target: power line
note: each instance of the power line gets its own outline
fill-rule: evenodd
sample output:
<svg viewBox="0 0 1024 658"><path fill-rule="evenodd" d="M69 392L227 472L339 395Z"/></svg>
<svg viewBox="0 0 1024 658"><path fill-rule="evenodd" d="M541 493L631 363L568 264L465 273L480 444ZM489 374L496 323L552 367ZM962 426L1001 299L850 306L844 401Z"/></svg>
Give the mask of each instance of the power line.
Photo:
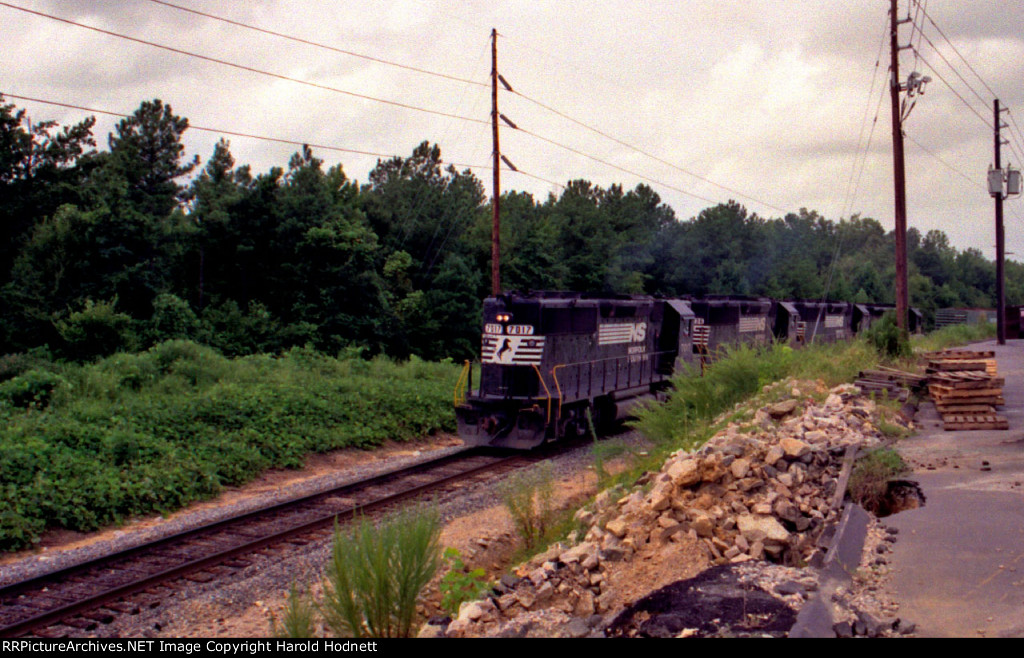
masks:
<svg viewBox="0 0 1024 658"><path fill-rule="evenodd" d="M522 93L516 90L511 90L515 95L590 131L629 149L713 186L779 212L786 213L785 209L779 207L715 182L698 174L692 172L602 131Z"/></svg>
<svg viewBox="0 0 1024 658"><path fill-rule="evenodd" d="M877 123L881 105L885 90L883 85L867 142L864 148L863 156L861 156L861 144L870 111L870 107L874 93L875 86L881 72L880 64L888 31L888 18L887 16L883 26L881 41L877 55L870 88L858 137L855 158L847 185L846 196L840 217L846 215L852 207L869 151L874 129ZM856 185L853 183L856 176ZM858 174L858 165L860 169ZM857 163L862 160L861 164Z"/></svg>
<svg viewBox="0 0 1024 658"><path fill-rule="evenodd" d="M922 55L918 54L921 60L961 101L969 110L973 113L990 129L994 129L993 124L973 107Z"/></svg>
<svg viewBox="0 0 1024 658"><path fill-rule="evenodd" d="M539 140L589 159L627 174L632 175L656 185L670 189L713 205L718 203L710 199L643 175L637 172L624 168L602 159L591 155L574 148L545 137L517 126L515 130Z"/></svg>
<svg viewBox="0 0 1024 658"><path fill-rule="evenodd" d="M938 32L971 71L982 83L993 97L999 97L971 65L942 30L935 22L925 8L922 7L922 13L935 28Z"/></svg>
<svg viewBox="0 0 1024 658"><path fill-rule="evenodd" d="M987 186L976 180L971 178L968 174L950 164L945 160L924 146L910 135L906 133L906 137L918 147L927 154L938 161L950 170L969 182L973 186L979 187L987 191Z"/></svg>
<svg viewBox="0 0 1024 658"><path fill-rule="evenodd" d="M249 139L299 146L306 146L316 149L382 158L403 158L400 155L360 150L344 147L320 144L304 141L273 137L224 129L194 125L190 123L188 128L193 130ZM123 113L87 107L66 103L19 95L4 92L0 92L1 97L37 103L126 119L132 115ZM444 161L439 162L457 167L473 169L491 169L485 165L474 165Z"/></svg>
<svg viewBox="0 0 1024 658"><path fill-rule="evenodd" d="M984 98L970 84L949 61L927 36L922 35L924 39L947 65L967 87L984 106L990 105L991 101Z"/></svg>
<svg viewBox="0 0 1024 658"><path fill-rule="evenodd" d="M445 117L476 123L486 124L488 121L420 107L404 103L374 97L259 69L204 55L199 54L152 42L88 25L10 4L6 2L0 2L1 6L35 15L96 32L164 50L241 70L341 94L403 108Z"/></svg>
<svg viewBox="0 0 1024 658"><path fill-rule="evenodd" d="M267 29L208 13L192 9L162 0L148 0L149 2L229 24L246 29L338 53L408 70L445 79L483 87L488 87L487 83L408 65L393 61L347 50L295 36Z"/></svg>

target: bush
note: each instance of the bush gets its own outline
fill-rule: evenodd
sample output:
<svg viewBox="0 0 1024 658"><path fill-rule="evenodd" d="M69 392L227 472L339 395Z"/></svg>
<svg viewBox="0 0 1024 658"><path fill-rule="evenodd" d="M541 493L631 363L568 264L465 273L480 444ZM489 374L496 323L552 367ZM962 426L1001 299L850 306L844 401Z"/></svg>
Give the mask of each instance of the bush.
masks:
<svg viewBox="0 0 1024 658"><path fill-rule="evenodd" d="M440 565L439 535L440 523L437 513L420 510L405 513L385 521L378 527L365 519L348 535L335 530L332 554L324 584L324 600L320 608L329 629L342 636L362 637L410 637L415 627L416 601L422 590L434 576Z"/></svg>
<svg viewBox="0 0 1024 658"><path fill-rule="evenodd" d="M25 360L9 363L20 375L0 383L0 483L10 487L0 493L21 511L0 519L0 550L29 547L45 526L88 530L136 515L167 512L217 493L222 487L244 484L268 468L300 467L308 454L348 447L371 448L387 440L410 441L436 432L455 430L450 398L459 370L453 365L418 361L402 364L383 359L334 358L302 347L279 356L259 355L229 360L210 347L175 339L138 354L120 353L90 364L64 364L24 370Z"/></svg>
<svg viewBox="0 0 1024 658"><path fill-rule="evenodd" d="M867 341L884 357L895 359L908 357L912 355L909 334L906 329L900 329L897 324L895 311L888 311L879 319L874 321L865 333Z"/></svg>
<svg viewBox="0 0 1024 658"><path fill-rule="evenodd" d="M71 313L66 318L56 320L54 324L58 332L64 340L63 350L69 358L80 361L87 361L118 352L135 348L138 342L134 330L134 321L129 315L115 311L116 299L105 302L96 302L87 298L82 309Z"/></svg>
<svg viewBox="0 0 1024 658"><path fill-rule="evenodd" d="M452 617L456 615L462 603L477 600L491 589L491 584L487 581L484 569L480 568L468 570L462 560L459 551L453 548L447 548L444 553L444 558L448 564L449 570L441 579L439 586L442 597L439 606Z"/></svg>
<svg viewBox="0 0 1024 658"><path fill-rule="evenodd" d="M499 495L509 512L515 528L522 539L527 550L534 548L545 535L554 520L555 514L553 503L554 486L551 465L547 462L542 462L533 470L526 470L515 473L505 480L498 488Z"/></svg>
<svg viewBox="0 0 1024 658"><path fill-rule="evenodd" d="M49 371L33 369L6 381L0 382L0 404L5 402L13 407L42 409L47 407L56 389L67 383L63 377Z"/></svg>
<svg viewBox="0 0 1024 658"><path fill-rule="evenodd" d="M869 452L858 460L851 474L848 486L848 491L851 499L872 513L878 513L883 507L888 491L888 484L909 469L896 450L881 448Z"/></svg>
<svg viewBox="0 0 1024 658"><path fill-rule="evenodd" d="M299 590L297 586L293 583L289 591L288 603L284 611L280 626L275 618L271 616L271 636L277 638L312 638L315 633L315 617L316 609L309 596Z"/></svg>
<svg viewBox="0 0 1024 658"><path fill-rule="evenodd" d="M172 294L165 293L157 296L153 302L153 314L150 319L148 329L149 343L157 343L172 339L195 339L199 336L201 324L199 318L186 301Z"/></svg>

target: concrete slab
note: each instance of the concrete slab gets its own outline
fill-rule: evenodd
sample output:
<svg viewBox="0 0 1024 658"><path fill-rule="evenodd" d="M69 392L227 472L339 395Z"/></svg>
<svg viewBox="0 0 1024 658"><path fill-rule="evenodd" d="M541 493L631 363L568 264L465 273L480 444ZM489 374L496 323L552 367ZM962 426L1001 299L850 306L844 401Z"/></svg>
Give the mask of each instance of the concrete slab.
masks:
<svg viewBox="0 0 1024 658"><path fill-rule="evenodd" d="M1001 347L993 341L972 345L971 349L995 351L1000 376L1005 377L1005 407L999 411L1008 418L1010 430L944 431L934 407L928 402L919 410L918 423L922 426L918 434L900 442L897 449L915 470L909 478L918 482L926 499L925 506L886 518L885 524L900 531L892 556L893 584L900 606L899 617L917 624L919 635L931 637L1024 637L1024 341L1014 340Z"/></svg>

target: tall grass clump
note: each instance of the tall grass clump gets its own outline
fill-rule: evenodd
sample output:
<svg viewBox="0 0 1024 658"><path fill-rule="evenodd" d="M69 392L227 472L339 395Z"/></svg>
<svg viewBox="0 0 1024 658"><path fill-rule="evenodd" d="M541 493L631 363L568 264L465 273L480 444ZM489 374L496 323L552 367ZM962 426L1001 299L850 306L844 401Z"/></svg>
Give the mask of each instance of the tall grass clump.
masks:
<svg viewBox="0 0 1024 658"><path fill-rule="evenodd" d="M393 517L377 526L364 519L353 531L346 533L335 530L332 554L324 584L324 598L319 607L329 628L340 636L359 638L370 637L410 637L415 629L416 613L416 599L438 570L441 561L439 544L440 522L437 513L418 510Z"/></svg>
<svg viewBox="0 0 1024 658"><path fill-rule="evenodd" d="M951 325L922 336L913 337L912 344L915 351L922 352L929 352L938 351L952 347L990 339L996 336L997 326L993 323L986 322L972 325L965 324Z"/></svg>
<svg viewBox="0 0 1024 658"><path fill-rule="evenodd" d="M521 538L527 551L539 545L554 522L556 514L553 497L554 493L554 479L550 463L542 462L535 469L516 472L499 485L498 492L512 519L514 527Z"/></svg>
<svg viewBox="0 0 1024 658"><path fill-rule="evenodd" d="M271 635L276 638L312 638L316 632L316 607L309 595L303 592L293 583L289 591L288 601L283 613L280 625L275 617L271 617Z"/></svg>
<svg viewBox="0 0 1024 658"><path fill-rule="evenodd" d="M692 450L711 437L712 421L719 415L760 392L764 386L786 378L822 380L829 387L853 379L859 370L876 364L879 356L862 339L836 343L805 346L797 350L781 344L765 346L738 345L726 348L720 357L707 367L703 374L696 368L687 368L672 379L673 389L668 400L663 404L649 406L638 411L636 425L647 437L669 449L680 447Z"/></svg>

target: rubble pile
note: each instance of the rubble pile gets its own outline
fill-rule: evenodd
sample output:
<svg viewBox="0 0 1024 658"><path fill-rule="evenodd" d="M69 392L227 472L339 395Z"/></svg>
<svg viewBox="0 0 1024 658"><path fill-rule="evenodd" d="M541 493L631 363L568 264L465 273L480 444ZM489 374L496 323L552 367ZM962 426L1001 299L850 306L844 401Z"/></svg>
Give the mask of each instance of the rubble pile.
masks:
<svg viewBox="0 0 1024 658"><path fill-rule="evenodd" d="M746 423L732 422L697 451L672 453L659 472L645 474L631 490L616 488L600 493L592 504L578 511L576 517L585 529L579 542L570 547L557 545L533 559L518 572L518 578L506 577L489 598L464 604L445 632L446 636L603 635L604 625L628 603L617 596L611 575L636 568L656 554L673 551L702 551L709 564L777 567L813 564L822 550L822 534L836 518L843 492L837 492L842 458L848 446L873 447L884 439L875 426L876 404L851 384L830 390L822 403L803 395L791 382L783 384L792 397L759 408ZM800 603L791 591L768 590L794 607ZM683 575L666 574L669 583Z"/></svg>

